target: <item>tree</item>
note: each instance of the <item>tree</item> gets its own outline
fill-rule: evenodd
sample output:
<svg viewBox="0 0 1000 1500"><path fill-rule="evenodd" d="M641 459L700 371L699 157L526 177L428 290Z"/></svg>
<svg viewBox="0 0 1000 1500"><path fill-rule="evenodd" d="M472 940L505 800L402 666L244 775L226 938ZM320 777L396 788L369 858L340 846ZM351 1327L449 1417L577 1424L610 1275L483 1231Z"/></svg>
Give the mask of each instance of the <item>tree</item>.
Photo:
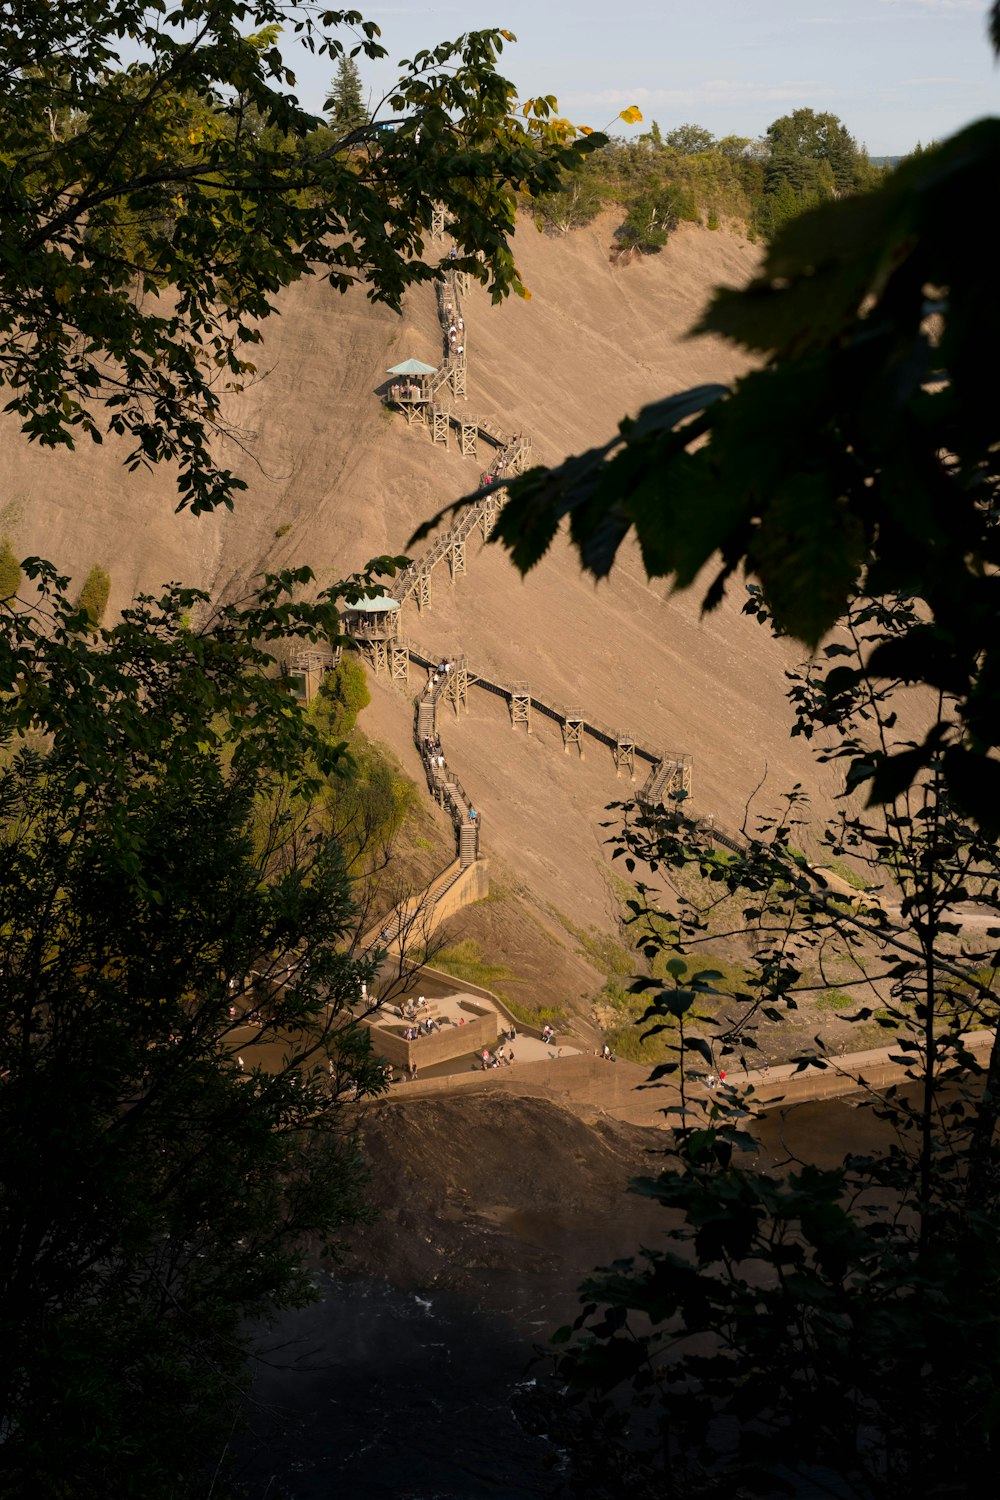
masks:
<svg viewBox="0 0 1000 1500"><path fill-rule="evenodd" d="M508 33L480 31L416 55L376 112L398 127L387 133L358 126L338 135L301 107L276 39L281 26L292 27L299 43L336 60L345 57L337 28L351 27L365 56L382 57L378 28L350 11L323 11L279 0L218 0L179 32L162 24L162 6L119 0L100 6L20 0L0 18L0 158L0 377L27 438L50 447L115 433L129 438L131 468L169 460L177 466L180 503L196 512L231 502L244 483L222 465L208 438L225 418L225 396L251 374L253 349L283 287L305 275L322 274L335 292L364 281L370 297L397 308L406 286L436 278L440 264L426 242L435 204L441 204L462 254L456 264L489 286L495 298L522 290L506 240L514 223L515 191L552 192L566 169L603 141L553 118L555 101L546 96L513 115L514 87L495 70ZM125 66L118 57L124 47L137 60Z"/></svg>
<svg viewBox="0 0 1000 1500"><path fill-rule="evenodd" d="M344 739L353 731L359 714L371 701L364 667L357 658L344 653L336 667L324 679L317 707L327 730L334 739Z"/></svg>
<svg viewBox="0 0 1000 1500"><path fill-rule="evenodd" d="M715 139L711 132L700 126L693 124L683 124L667 132L662 139L662 144L668 149L683 155L688 155L710 150L715 146Z"/></svg>
<svg viewBox="0 0 1000 1500"><path fill-rule="evenodd" d="M330 126L337 134L347 134L369 124L370 118L364 103L360 75L357 65L352 57L345 54L340 57L337 70L326 105Z"/></svg>
<svg viewBox="0 0 1000 1500"><path fill-rule="evenodd" d="M677 183L662 184L640 197L630 207L616 238L627 248L647 254L657 253L666 243L670 233L681 220L697 219L697 210L692 194Z"/></svg>
<svg viewBox="0 0 1000 1500"><path fill-rule="evenodd" d="M272 652L288 638L316 639L337 626L332 592L305 606L290 599L312 580L305 570L268 579L258 597L218 610L197 633L184 622L207 598L179 587L131 606L113 628L94 630L49 566L30 559L24 566L38 601L3 609L0 795L0 1333L3 1343L0 1491L60 1495L70 1474L74 1494L203 1494L206 1465L215 1466L246 1379L246 1320L311 1296L302 1251L326 1243L360 1211L360 1167L348 1104L381 1088L380 1073L352 1009L372 965L347 956L355 919L342 853L316 814L318 796L342 770L342 751L285 692Z"/></svg>
<svg viewBox="0 0 1000 1500"><path fill-rule="evenodd" d="M802 108L773 122L767 129L766 136L770 143L772 156L791 161L797 159L827 163L831 169L834 185L838 191L849 191L863 185L856 178L856 164L859 153L856 142L838 117L828 112L818 114L811 109Z"/></svg>
<svg viewBox="0 0 1000 1500"><path fill-rule="evenodd" d="M890 1496L967 1494L992 1459L998 1387L992 1351L1000 1334L1000 1142L1000 997L995 939L1000 919L1000 848L952 806L941 776L933 773L870 815L846 804L824 834L831 854L862 862L869 892L848 902L821 889L792 844L809 811L793 792L783 818L766 820L741 855L722 861L681 802L669 813L633 808L616 852L644 877L631 904L640 947L666 977L633 985L648 997L644 1028L667 1037L669 1059L651 1077L670 1077L673 1143L661 1168L635 1185L668 1209L662 1242L589 1278L576 1326L557 1335L556 1384L546 1416L576 1460L575 1485L594 1495L632 1494L823 1493ZM869 1047L873 1016L910 1088L859 1088L872 1114L871 1145L827 1170L793 1159L763 1170L756 1157L759 1114L753 1086L706 1091L704 1077L721 1064L762 1078L758 1056L773 1020L825 989L833 971ZM863 667L867 653L906 639L921 617L912 599L857 598L832 643L790 681L796 728L816 744L819 758L849 761L881 740L905 754L911 746L898 727L904 681L874 681ZM698 963L698 947L720 941L711 918L721 891L743 899L741 929L755 940L752 977L744 988L725 990L722 975ZM701 873L703 898L665 907L666 876L677 869ZM956 716L957 701L946 692L922 704L928 731L944 732ZM829 1067L830 1049L821 1036L794 1061L800 1069ZM985 1064L970 1044L973 1031L992 1043ZM747 607L766 618L758 589Z"/></svg>

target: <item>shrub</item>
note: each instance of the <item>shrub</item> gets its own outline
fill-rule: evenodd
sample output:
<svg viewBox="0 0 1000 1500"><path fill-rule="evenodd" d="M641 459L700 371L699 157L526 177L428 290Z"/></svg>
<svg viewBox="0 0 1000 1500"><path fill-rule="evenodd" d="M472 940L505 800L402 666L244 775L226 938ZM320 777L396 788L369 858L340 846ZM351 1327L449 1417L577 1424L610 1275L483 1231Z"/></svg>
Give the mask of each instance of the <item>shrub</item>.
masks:
<svg viewBox="0 0 1000 1500"><path fill-rule="evenodd" d="M5 536L0 540L0 604L6 603L17 595L22 581L21 569L13 552L9 538Z"/></svg>
<svg viewBox="0 0 1000 1500"><path fill-rule="evenodd" d="M91 624L95 628L101 624L110 597L111 581L110 573L98 564L94 564L87 576L78 599L78 606L87 613Z"/></svg>

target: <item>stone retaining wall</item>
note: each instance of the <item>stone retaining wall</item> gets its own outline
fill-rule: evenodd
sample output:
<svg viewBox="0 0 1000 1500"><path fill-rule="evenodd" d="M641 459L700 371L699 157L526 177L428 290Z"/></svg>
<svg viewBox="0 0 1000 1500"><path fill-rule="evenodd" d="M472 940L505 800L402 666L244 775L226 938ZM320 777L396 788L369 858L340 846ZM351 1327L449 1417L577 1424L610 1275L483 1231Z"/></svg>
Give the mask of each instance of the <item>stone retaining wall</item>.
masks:
<svg viewBox="0 0 1000 1500"><path fill-rule="evenodd" d="M635 1125L664 1126L670 1123L663 1111L679 1103L678 1089L669 1083L648 1086L649 1068L621 1060L612 1064L587 1053L530 1063L517 1063L509 1068L466 1072L430 1079L421 1079L393 1090L390 1097L403 1099L466 1090L493 1090L552 1099L588 1119L604 1113ZM799 1071L791 1064L776 1065L767 1072L727 1073L726 1084L740 1090L752 1086L755 1104L767 1109L852 1094L869 1089L877 1092L906 1082L906 1067L896 1046L828 1059L828 1068ZM984 1031L964 1035L963 1042L985 1067L995 1035ZM687 1097L696 1105L708 1105L714 1096L704 1083L694 1082Z"/></svg>
<svg viewBox="0 0 1000 1500"><path fill-rule="evenodd" d="M446 1024L427 1035L421 1035L415 1040L408 1042L403 1034L409 1023L402 1020L381 1020L371 1025L373 1049L377 1055L383 1057L397 1070L407 1070L415 1063L418 1069L468 1055L471 1072L472 1054L487 1048L492 1051L498 1040L498 1020L496 1012L487 1007L463 1000L458 1003L467 1016L467 1024L459 1026Z"/></svg>

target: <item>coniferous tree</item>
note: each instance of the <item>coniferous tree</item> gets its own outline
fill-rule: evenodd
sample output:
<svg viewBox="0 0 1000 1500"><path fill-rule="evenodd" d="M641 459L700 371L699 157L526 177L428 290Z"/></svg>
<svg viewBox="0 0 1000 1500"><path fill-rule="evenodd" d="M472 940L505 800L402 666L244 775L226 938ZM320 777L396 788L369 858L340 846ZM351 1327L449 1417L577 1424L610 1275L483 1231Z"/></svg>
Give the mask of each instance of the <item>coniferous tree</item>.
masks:
<svg viewBox="0 0 1000 1500"><path fill-rule="evenodd" d="M363 100L360 73L354 59L344 54L340 59L327 104L331 126L338 133L346 133L369 123L370 117Z"/></svg>

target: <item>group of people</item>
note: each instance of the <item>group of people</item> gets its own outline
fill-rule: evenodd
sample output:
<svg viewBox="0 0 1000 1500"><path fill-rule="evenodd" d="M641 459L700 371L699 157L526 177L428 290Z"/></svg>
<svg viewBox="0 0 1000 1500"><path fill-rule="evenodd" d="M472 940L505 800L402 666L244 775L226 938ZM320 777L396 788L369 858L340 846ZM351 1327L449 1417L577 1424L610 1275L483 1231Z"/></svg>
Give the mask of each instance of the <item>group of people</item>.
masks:
<svg viewBox="0 0 1000 1500"><path fill-rule="evenodd" d="M617 1056L615 1051L611 1048L609 1044L605 1043L601 1049L598 1049L595 1055L599 1056L602 1060L606 1060L612 1062L617 1062Z"/></svg>
<svg viewBox="0 0 1000 1500"><path fill-rule="evenodd" d="M514 455L512 451L521 441L519 434L515 434L504 451L497 459L491 471L482 473L480 477L480 487L487 487L495 483L506 474L513 463Z"/></svg>
<svg viewBox="0 0 1000 1500"><path fill-rule="evenodd" d="M481 1052L480 1065L482 1070L486 1071L492 1068L505 1067L512 1065L514 1061L514 1054L511 1048L505 1056L503 1049L499 1048L494 1052L490 1052L486 1047Z"/></svg>
<svg viewBox="0 0 1000 1500"><path fill-rule="evenodd" d="M464 321L460 313L456 314L455 308L451 302L444 302L444 314L447 325L448 346L449 352L459 357L464 357L465 350L464 343Z"/></svg>
<svg viewBox="0 0 1000 1500"><path fill-rule="evenodd" d="M424 740L424 757L431 770L444 770L445 764L445 758L442 752L439 736L426 736Z"/></svg>
<svg viewBox="0 0 1000 1500"><path fill-rule="evenodd" d="M547 1022L542 1030L541 1037L542 1042L547 1045L554 1044L556 1035L554 1028Z"/></svg>
<svg viewBox="0 0 1000 1500"><path fill-rule="evenodd" d="M425 1035L430 1035L435 1031L441 1028L441 1022L433 1016L429 1016L419 1021L416 1025L405 1028L403 1037L407 1041L414 1041Z"/></svg>

